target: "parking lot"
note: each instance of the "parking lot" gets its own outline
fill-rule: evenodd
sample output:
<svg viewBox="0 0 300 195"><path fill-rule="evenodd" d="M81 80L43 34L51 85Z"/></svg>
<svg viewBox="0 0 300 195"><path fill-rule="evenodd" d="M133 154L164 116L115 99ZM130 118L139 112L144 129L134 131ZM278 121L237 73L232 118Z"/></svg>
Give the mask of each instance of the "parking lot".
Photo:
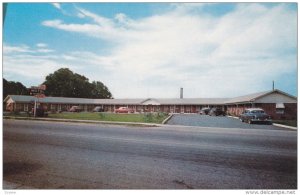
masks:
<svg viewBox="0 0 300 195"><path fill-rule="evenodd" d="M195 126L208 127L234 128L253 129L272 129L285 130L285 128L279 127L273 125L263 124L252 124L244 123L237 119L225 116L213 116L194 114L176 114L172 116L172 118L166 124L175 125Z"/></svg>

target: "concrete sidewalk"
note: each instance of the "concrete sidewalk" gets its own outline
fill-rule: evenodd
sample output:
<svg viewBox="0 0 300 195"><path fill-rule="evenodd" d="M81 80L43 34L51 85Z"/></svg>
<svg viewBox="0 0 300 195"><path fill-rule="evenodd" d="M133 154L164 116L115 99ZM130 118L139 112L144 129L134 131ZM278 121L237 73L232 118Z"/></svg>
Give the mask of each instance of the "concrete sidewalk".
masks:
<svg viewBox="0 0 300 195"><path fill-rule="evenodd" d="M272 125L285 128L295 130L297 130L297 127L289 126L275 123L272 123ZM239 119L239 117L231 116L226 116L232 118Z"/></svg>
<svg viewBox="0 0 300 195"><path fill-rule="evenodd" d="M104 121L90 120L86 120L68 119L48 118L38 118L24 117L20 117L4 116L3 119L7 119L24 120L33 120L40 121L59 122L63 122L78 123L97 124L117 125L121 125L138 126L147 127L151 127L170 126L166 123L172 118L173 114L170 115L170 116L165 119L162 123L163 124L151 123L146 123L130 122L126 122L108 121ZM280 127L287 128L285 129L297 130L297 127L295 127L273 123L272 125ZM230 116L226 116L228 117L236 119L240 119L238 117ZM186 126L189 127L191 126Z"/></svg>
<svg viewBox="0 0 300 195"><path fill-rule="evenodd" d="M40 118L22 117L18 117L4 116L3 119L7 119L24 120L33 120L40 121L59 122L67 122L80 123L99 124L119 125L124 125L137 126L152 127L159 126L162 124L152 123L146 123L130 122L126 122L108 121L88 120L69 119L48 118Z"/></svg>

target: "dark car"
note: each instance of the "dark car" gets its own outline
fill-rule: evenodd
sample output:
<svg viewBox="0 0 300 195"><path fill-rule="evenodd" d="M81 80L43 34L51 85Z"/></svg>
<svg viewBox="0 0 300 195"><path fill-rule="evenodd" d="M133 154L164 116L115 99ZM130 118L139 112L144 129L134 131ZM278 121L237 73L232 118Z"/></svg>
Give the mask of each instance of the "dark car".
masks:
<svg viewBox="0 0 300 195"><path fill-rule="evenodd" d="M224 111L220 108L213 108L209 111L209 115L212 116L218 116L222 115L225 116L225 111Z"/></svg>
<svg viewBox="0 0 300 195"><path fill-rule="evenodd" d="M199 113L199 114L203 115L207 115L209 113L210 109L211 108L205 107L201 109Z"/></svg>
<svg viewBox="0 0 300 195"><path fill-rule="evenodd" d="M248 109L247 109L241 114L239 118L242 122L246 122L250 124L256 122L264 122L269 124L273 124L272 123L271 117L267 114L266 114L264 110L260 108L250 108Z"/></svg>
<svg viewBox="0 0 300 195"><path fill-rule="evenodd" d="M104 108L99 106L96 106L93 110L93 112L104 112Z"/></svg>

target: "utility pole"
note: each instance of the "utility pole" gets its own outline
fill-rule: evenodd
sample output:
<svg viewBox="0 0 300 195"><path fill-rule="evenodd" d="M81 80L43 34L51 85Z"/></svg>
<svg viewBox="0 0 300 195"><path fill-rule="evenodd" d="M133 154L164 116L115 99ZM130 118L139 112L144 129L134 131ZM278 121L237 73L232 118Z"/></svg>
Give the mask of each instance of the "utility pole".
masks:
<svg viewBox="0 0 300 195"><path fill-rule="evenodd" d="M275 90L274 85L274 79L273 82L273 87L272 85L273 92Z"/></svg>

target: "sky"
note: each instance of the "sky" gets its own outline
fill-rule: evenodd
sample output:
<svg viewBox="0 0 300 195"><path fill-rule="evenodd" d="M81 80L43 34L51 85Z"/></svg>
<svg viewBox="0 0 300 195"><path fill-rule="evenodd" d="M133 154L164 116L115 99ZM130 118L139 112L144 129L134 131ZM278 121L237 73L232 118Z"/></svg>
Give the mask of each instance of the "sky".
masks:
<svg viewBox="0 0 300 195"><path fill-rule="evenodd" d="M193 98L234 97L264 91L272 90L272 80L276 81L274 87L297 97L297 3L291 3L8 3L3 30L3 77L8 80L21 82L27 87L39 85L45 81L45 77L59 68L68 68L74 72L86 76L91 81L101 81L107 86L115 98L178 98L180 94L180 87L184 89L184 98Z"/></svg>

